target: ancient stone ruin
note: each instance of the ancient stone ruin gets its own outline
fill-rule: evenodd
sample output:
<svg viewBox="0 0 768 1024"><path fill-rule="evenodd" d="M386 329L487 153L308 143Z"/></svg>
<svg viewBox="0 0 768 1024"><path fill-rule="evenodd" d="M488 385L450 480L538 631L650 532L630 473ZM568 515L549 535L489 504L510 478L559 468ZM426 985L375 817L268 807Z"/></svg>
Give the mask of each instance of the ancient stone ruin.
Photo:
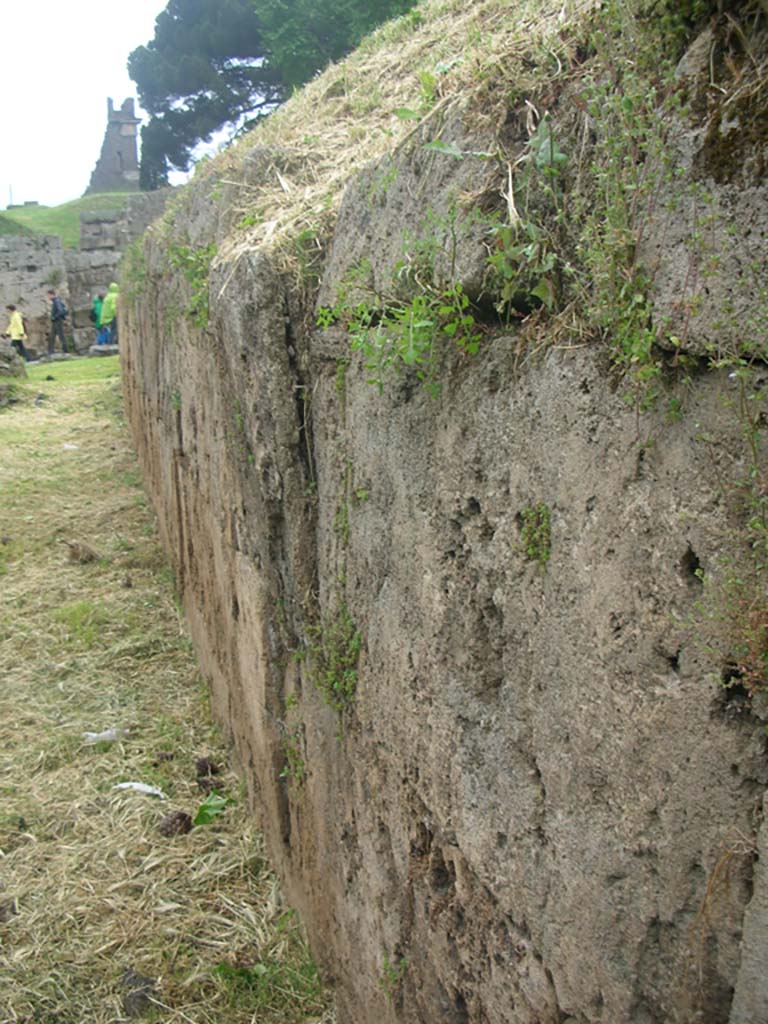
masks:
<svg viewBox="0 0 768 1024"><path fill-rule="evenodd" d="M124 267L123 371L130 424L197 651L290 903L299 908L320 964L337 991L338 1024L749 1024L768 1021L766 758L766 257L765 15L756 3L706 4L698 22L656 2L445 5L432 0L422 18L389 25L358 55L322 74L252 135L202 168Z"/></svg>
<svg viewBox="0 0 768 1024"><path fill-rule="evenodd" d="M94 330L89 315L94 295L106 292L110 283L118 278L118 267L123 252L163 210L172 190L167 189L129 197L123 209L81 214L81 241L78 249L64 249L58 236L0 235L0 316L5 316L5 305L11 302L20 308L27 324L29 339L28 349L33 356L45 353L50 326L46 294L49 287L55 287L70 310L68 326L76 352L85 353L94 342Z"/></svg>
<svg viewBox="0 0 768 1024"><path fill-rule="evenodd" d="M115 191L137 191L139 187L139 166L137 150L137 132L140 119L135 116L133 98L126 99L118 110L114 110L113 101L109 97L107 126L100 156L92 173L89 185L84 194L101 193Z"/></svg>
<svg viewBox="0 0 768 1024"><path fill-rule="evenodd" d="M122 252L164 208L169 189L132 197L124 208L81 214L80 244L76 250L65 249L57 236L7 235L0 237L0 297L4 304L13 303L22 310L28 329L30 354L41 354L46 351L49 326L46 291L54 286L69 307L71 315L68 325L76 352L86 351L93 342L94 334L89 314L94 295L106 291L110 282L115 280ZM128 98L117 111L110 97L108 103L108 122L100 156L85 194L116 191L125 192L138 191L139 169L137 150L137 127L140 122L135 116L133 99Z"/></svg>

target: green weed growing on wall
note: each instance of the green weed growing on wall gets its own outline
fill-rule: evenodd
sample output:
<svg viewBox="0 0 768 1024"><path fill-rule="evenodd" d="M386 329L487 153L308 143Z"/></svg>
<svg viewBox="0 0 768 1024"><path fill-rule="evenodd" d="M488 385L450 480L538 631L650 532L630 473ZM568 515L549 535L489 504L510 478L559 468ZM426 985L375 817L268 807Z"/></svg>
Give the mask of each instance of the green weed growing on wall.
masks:
<svg viewBox="0 0 768 1024"><path fill-rule="evenodd" d="M295 789L300 789L304 784L308 774L302 751L302 729L298 726L286 732L283 738L282 748L285 761L279 777L287 780L288 784Z"/></svg>
<svg viewBox="0 0 768 1024"><path fill-rule="evenodd" d="M490 291L496 296L496 307L499 313L509 316L511 311L531 309L542 305L551 313L562 304L564 278L574 272L566 256L567 246L564 240L563 217L565 203L563 177L569 161L556 136L550 116L544 113L524 153L508 171L507 202L508 221L490 223L491 251L488 259Z"/></svg>
<svg viewBox="0 0 768 1024"><path fill-rule="evenodd" d="M549 561L551 550L551 514L549 506L543 503L525 507L520 513L521 529L521 541L522 549L527 558L537 562L543 566Z"/></svg>
<svg viewBox="0 0 768 1024"><path fill-rule="evenodd" d="M584 110L581 118L557 125L546 111L540 115L528 100L530 139L521 156L507 158L506 212L503 221L491 222L487 285L501 315L525 317L537 308L576 326L582 337L601 337L608 345L614 365L629 382L638 407L651 402L657 394L663 364L658 342L674 345L663 323L654 323L652 302L653 268L642 265L639 255L644 236L654 222L661 186L675 182L669 129L682 109L684 94L673 71L695 24L717 6L714 0L660 0L650 15L628 0L606 0L594 17L582 46L590 55L578 79L574 108ZM685 303L694 310L696 280L692 280Z"/></svg>
<svg viewBox="0 0 768 1024"><path fill-rule="evenodd" d="M662 1L653 15L656 32L649 32L647 19L640 18L635 7L620 0L609 0L602 8L589 41L597 70L585 75L582 97L594 136L588 157L578 167L578 185L570 210L574 223L579 276L574 293L581 307L588 310L588 326L607 341L614 364L630 383L637 406L647 406L657 398L663 365L658 343L666 333L665 323L654 323L652 309L653 268L643 265L639 255L643 239L654 224L662 186L675 183L670 130L685 101L674 68L694 23L716 5L702 0ZM695 295L681 297L693 311ZM663 338L674 346L675 339Z"/></svg>
<svg viewBox="0 0 768 1024"><path fill-rule="evenodd" d="M356 692L358 677L358 663L361 646L361 637L350 615L346 604L342 604L335 616L309 628L307 651L312 682L319 692L326 704L340 715L351 706Z"/></svg>
<svg viewBox="0 0 768 1024"><path fill-rule="evenodd" d="M405 240L402 258L393 270L391 291L384 295L375 292L370 284L371 266L367 260L352 269L338 290L336 305L318 309L317 325L323 329L340 322L349 332L351 350L361 353L369 381L382 391L386 380L406 369L412 369L429 394L436 396L442 387L437 377L437 358L443 343L449 341L467 355L477 354L482 338L470 301L460 282L452 280L446 284L437 282L435 266L439 255L445 255L452 271L455 264L457 240L454 210L443 223L430 212L425 223L429 231ZM437 236L441 227L447 237L447 242Z"/></svg>
<svg viewBox="0 0 768 1024"><path fill-rule="evenodd" d="M208 326L209 312L209 297L208 276L211 262L216 254L216 246L212 244L204 247L191 247L172 242L167 250L170 264L181 271L191 290L191 294L185 310L185 315L196 326L203 329Z"/></svg>
<svg viewBox="0 0 768 1024"><path fill-rule="evenodd" d="M126 248L121 261L120 270L123 289L132 301L145 292L149 279L149 275L142 240L140 238L135 240Z"/></svg>
<svg viewBox="0 0 768 1024"><path fill-rule="evenodd" d="M393 1001L405 978L409 964L407 957L396 957L392 959L386 951L383 956L382 969L379 978L379 986L390 1001Z"/></svg>

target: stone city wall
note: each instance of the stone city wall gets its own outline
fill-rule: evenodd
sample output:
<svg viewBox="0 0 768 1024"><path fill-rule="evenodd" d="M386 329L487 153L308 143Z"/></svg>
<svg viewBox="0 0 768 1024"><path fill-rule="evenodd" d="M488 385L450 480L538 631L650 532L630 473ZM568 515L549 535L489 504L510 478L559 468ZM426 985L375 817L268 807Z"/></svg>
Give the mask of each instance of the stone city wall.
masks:
<svg viewBox="0 0 768 1024"><path fill-rule="evenodd" d="M768 932L766 707L742 673L745 630L765 656L764 578L739 591L762 560L744 524L764 511L766 355L764 274L768 208L763 159L763 135L732 129L733 179L704 162L714 134L705 103L667 121L664 176L649 203L643 260L660 270L647 289L666 354L653 352L659 395L643 407L611 367L610 338L584 332L579 315L471 320L480 340L475 356L439 337L437 313L419 314L434 293L471 296L478 319L490 288L486 203L514 203L513 175L533 146L522 99L484 121L490 87L484 77L473 94L461 84L452 109L447 88L432 117L350 175L333 226L310 247L289 198L331 158L257 143L223 155L188 185L171 222L145 235L139 287L125 296L121 352L128 419L216 714L228 731L288 901L300 911L321 966L336 985L338 1024L755 1024L768 1021L765 945ZM551 135L587 167L594 156L580 92L546 79ZM243 194L262 196L277 172L294 186L266 223L242 225ZM712 260L702 269L700 295L692 295L703 193ZM598 54L585 62L577 51L571 81L610 77ZM703 54L700 80L709 88L713 44L703 36L681 67ZM317 139L347 137L332 106ZM377 331L353 327L344 306L358 303ZM281 220L297 231L280 249L272 233ZM198 255L194 275L172 258L181 251ZM397 343L403 345L399 372L384 373ZM416 332L428 328L433 348L416 350ZM333 98L337 78L312 84ZM637 162L630 139L617 164ZM574 169L568 211L580 196Z"/></svg>
<svg viewBox="0 0 768 1024"><path fill-rule="evenodd" d="M60 239L56 236L20 236L0 236L0 297L3 318L7 315L5 305L14 304L20 309L26 321L29 339L29 348L38 353L46 351L48 330L47 289L55 286L69 306L69 294L65 253ZM3 319L2 328L6 327L7 321Z"/></svg>

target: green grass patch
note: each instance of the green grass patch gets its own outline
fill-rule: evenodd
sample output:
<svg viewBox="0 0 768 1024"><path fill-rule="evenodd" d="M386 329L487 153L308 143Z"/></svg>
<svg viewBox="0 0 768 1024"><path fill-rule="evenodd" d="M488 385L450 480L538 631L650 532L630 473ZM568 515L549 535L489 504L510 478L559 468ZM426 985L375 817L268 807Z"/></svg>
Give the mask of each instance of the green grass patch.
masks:
<svg viewBox="0 0 768 1024"><path fill-rule="evenodd" d="M67 384L74 385L82 384L86 385L106 380L118 380L120 375L120 366L119 355L97 358L77 359L51 363L33 364L28 367L28 378L30 382L46 384L48 377L52 377L57 385Z"/></svg>
<svg viewBox="0 0 768 1024"><path fill-rule="evenodd" d="M111 210L122 210L128 197L137 193L117 192L85 196L54 207L37 206L23 207L4 211L4 219L25 229L21 233L31 233L45 235L59 235L65 248L76 248L80 240L80 214L101 212Z"/></svg>
<svg viewBox="0 0 768 1024"><path fill-rule="evenodd" d="M35 233L30 229L19 222L4 214L0 214L0 235L29 235Z"/></svg>
<svg viewBox="0 0 768 1024"><path fill-rule="evenodd" d="M79 600L54 610L53 619L64 626L67 640L91 648L95 643L103 627L109 622L109 617L104 608L99 606L88 600Z"/></svg>
<svg viewBox="0 0 768 1024"><path fill-rule="evenodd" d="M0 693L0 1019L101 1024L125 1019L123 976L127 966L151 980L160 1020L194 1020L196 1024L250 1024L256 1010L263 1024L330 1024L328 1004L298 925L287 918L236 777L227 767L229 751L211 721L209 698L175 602L173 584L138 477L136 459L119 413L118 359L69 361L30 368L34 389L45 396L39 404L23 403L0 414L0 663L3 675ZM195 816L206 795L198 783L196 763L202 756L217 764L216 787L227 804L226 812L186 833L165 835L158 826L171 811ZM87 564L71 560L65 540L87 543L100 556ZM168 799L113 787L128 780L158 787ZM115 740L89 739L110 729L116 729Z"/></svg>

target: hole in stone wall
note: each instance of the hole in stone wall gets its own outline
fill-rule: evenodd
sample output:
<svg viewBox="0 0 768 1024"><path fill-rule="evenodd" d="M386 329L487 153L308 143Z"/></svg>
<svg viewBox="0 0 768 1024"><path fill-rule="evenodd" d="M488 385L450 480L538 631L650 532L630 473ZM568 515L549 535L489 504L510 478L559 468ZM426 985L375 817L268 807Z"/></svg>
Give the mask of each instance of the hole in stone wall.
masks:
<svg viewBox="0 0 768 1024"><path fill-rule="evenodd" d="M411 840L411 856L418 858L425 857L429 852L431 848L433 837L433 833L421 822L417 825L415 834Z"/></svg>
<svg viewBox="0 0 768 1024"><path fill-rule="evenodd" d="M454 994L454 1008L455 1014L454 1021L458 1024L468 1024L469 1020L469 1014L466 1000L462 992L458 991Z"/></svg>
<svg viewBox="0 0 768 1024"><path fill-rule="evenodd" d="M647 467L646 466L646 449L642 447L638 450L636 464L635 479L639 481L645 479Z"/></svg>
<svg viewBox="0 0 768 1024"><path fill-rule="evenodd" d="M492 295L485 293L474 301L472 310L475 321L481 324L496 328L500 327L507 332L513 329L517 321L524 318L543 306L543 302L536 296L520 290L510 301L508 310L499 311Z"/></svg>
<svg viewBox="0 0 768 1024"><path fill-rule="evenodd" d="M727 662L723 667L721 671L721 681L728 694L732 695L741 691L748 696L748 692L740 681L743 677L741 670L735 662Z"/></svg>
<svg viewBox="0 0 768 1024"><path fill-rule="evenodd" d="M690 584L702 586L703 582L701 578L701 564L697 555L690 544L689 544L679 563L680 575Z"/></svg>
<svg viewBox="0 0 768 1024"><path fill-rule="evenodd" d="M716 695L713 707L728 719L736 719L743 715L745 717L751 713L751 707L752 695L747 687L742 683L743 674L735 662L728 662L722 667L721 674L722 690Z"/></svg>
<svg viewBox="0 0 768 1024"><path fill-rule="evenodd" d="M439 891L450 888L454 884L455 878L455 871L452 864L446 864L441 850L438 848L433 849L430 864L430 883L432 888Z"/></svg>

